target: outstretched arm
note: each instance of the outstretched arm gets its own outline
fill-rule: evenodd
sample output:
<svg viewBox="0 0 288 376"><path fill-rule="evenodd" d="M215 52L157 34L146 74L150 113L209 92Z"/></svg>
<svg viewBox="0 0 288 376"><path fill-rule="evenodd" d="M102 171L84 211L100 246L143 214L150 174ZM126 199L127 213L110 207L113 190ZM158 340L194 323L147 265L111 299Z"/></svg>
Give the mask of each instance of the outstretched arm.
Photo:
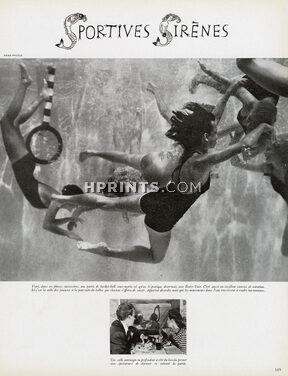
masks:
<svg viewBox="0 0 288 376"><path fill-rule="evenodd" d="M209 153L201 155L197 155L196 154L193 161L191 162L195 164L195 168L199 164L207 167L207 165L212 165L220 163L229 159L236 154L240 153L245 146L252 147L258 140L260 136L266 129L266 124L263 124L263 127L259 128L260 126L246 135L246 137L239 142L236 143L229 146L225 149L220 151L216 151Z"/></svg>
<svg viewBox="0 0 288 376"><path fill-rule="evenodd" d="M163 99L163 98L157 86L152 83L148 83L147 87L147 91L151 92L154 96L155 97L158 109L162 117L170 124L171 124L171 116L173 115L171 110L170 110L168 106Z"/></svg>
<svg viewBox="0 0 288 376"><path fill-rule="evenodd" d="M227 103L230 96L234 94L237 90L243 83L244 81L242 77L238 77L232 80L231 80L229 85L225 93L218 102L215 107L213 111L213 115L215 116L215 120L214 120L216 127L220 121L224 111Z"/></svg>
<svg viewBox="0 0 288 376"><path fill-rule="evenodd" d="M194 166L207 165L212 165L220 163L225 161L231 158L232 156L241 152L243 145L242 141L237 143L229 146L227 148L220 151L215 151L208 154L202 155L198 155L196 156L194 161L192 162L196 165Z"/></svg>
<svg viewBox="0 0 288 376"><path fill-rule="evenodd" d="M75 219L72 217L68 217L60 219L56 219L56 217L57 213L60 208L59 204L55 202L52 202L48 208L44 219L43 228L46 230L61 236L66 236L72 239L79 241L83 240L80 236L72 231L69 231L61 228L60 225L73 221L75 222Z"/></svg>

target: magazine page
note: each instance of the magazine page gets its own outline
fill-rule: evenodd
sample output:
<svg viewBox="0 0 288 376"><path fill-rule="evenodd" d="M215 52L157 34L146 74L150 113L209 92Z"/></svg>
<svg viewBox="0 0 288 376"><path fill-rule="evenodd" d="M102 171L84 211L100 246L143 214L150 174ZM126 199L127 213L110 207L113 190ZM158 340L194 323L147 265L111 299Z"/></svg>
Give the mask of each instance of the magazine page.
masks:
<svg viewBox="0 0 288 376"><path fill-rule="evenodd" d="M288 174L288 50L287 1L153 1L112 1L54 2L13 0L1 3L0 48L0 114L1 118L0 163L0 376L43 375L153 374L174 375L286 375L288 371L287 351L288 347Z"/></svg>

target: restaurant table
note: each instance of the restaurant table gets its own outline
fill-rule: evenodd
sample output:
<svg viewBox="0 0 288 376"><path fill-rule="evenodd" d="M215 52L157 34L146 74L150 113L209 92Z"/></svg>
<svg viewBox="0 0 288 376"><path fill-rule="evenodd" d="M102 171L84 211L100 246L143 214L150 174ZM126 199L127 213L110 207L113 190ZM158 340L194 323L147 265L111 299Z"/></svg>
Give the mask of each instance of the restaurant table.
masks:
<svg viewBox="0 0 288 376"><path fill-rule="evenodd" d="M174 345L171 345L162 347L162 349L158 350L157 350L155 345L148 349L144 349L146 350L144 352L140 342L134 346L135 347L131 350L131 354L152 354L161 355L161 354L165 355L169 355L184 354L180 351L181 350Z"/></svg>

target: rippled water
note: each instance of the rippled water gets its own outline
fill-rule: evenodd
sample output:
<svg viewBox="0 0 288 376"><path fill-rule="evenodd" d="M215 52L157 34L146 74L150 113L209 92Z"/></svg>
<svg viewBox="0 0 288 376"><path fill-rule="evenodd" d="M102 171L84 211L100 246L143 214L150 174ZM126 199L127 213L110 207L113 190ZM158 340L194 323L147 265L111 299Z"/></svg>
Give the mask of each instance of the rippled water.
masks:
<svg viewBox="0 0 288 376"><path fill-rule="evenodd" d="M32 208L24 199L16 183L1 139L0 148L0 189L1 223L0 280L199 280L234 280L260 280L265 281L288 280L288 259L280 254L281 238L287 213L284 201L272 189L268 178L263 175L239 170L230 166L229 162L224 163L218 168L219 178L211 181L210 191L201 197L198 201L174 228L171 244L164 261L157 266L107 258L78 251L73 241L47 232L41 229L45 211ZM188 82L198 70L197 60L155 60L151 59L141 60L33 60L28 58L25 62L34 80L33 84L27 91L26 105L36 96L41 84L46 64L53 62L56 66L56 79L52 113L52 123L61 133L64 143L64 150L59 160L50 166L42 166L37 173L39 179L59 189L68 183L83 185L84 181L93 181L110 174L117 165L99 159L89 160L82 164L78 162L79 151L88 148L110 150L147 152L167 147L170 141L163 136L167 125L159 114L151 94L144 90L150 80L159 86L167 103L175 109L191 99L214 104L220 95L212 89L201 86L193 97L188 91ZM92 242L105 241L110 245L125 248L129 245L138 244L149 245L142 217L125 222L120 214L95 211L86 215L86 221L79 231L84 239ZM0 65L0 109L2 115L18 85L18 60L1 60ZM236 67L234 60L210 60L205 61L207 65L230 77L240 73ZM288 98L280 98L277 127L282 131L287 126ZM221 125L229 124L235 119L239 105L236 99L230 99ZM25 134L32 127L41 123L42 113L41 109L27 125L22 126ZM229 140L221 140L216 147L224 147ZM140 119L135 118L138 107L142 110Z"/></svg>

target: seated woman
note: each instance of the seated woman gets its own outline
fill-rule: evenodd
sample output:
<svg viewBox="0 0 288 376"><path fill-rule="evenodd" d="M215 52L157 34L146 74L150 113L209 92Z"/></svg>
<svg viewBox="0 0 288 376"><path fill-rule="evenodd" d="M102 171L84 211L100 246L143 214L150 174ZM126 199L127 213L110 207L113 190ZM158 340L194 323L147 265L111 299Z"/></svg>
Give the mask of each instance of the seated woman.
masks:
<svg viewBox="0 0 288 376"><path fill-rule="evenodd" d="M51 195L59 192L54 188L44 183L37 180L34 176L34 172L36 165L32 155L28 151L26 147L25 142L20 130L20 125L27 121L32 115L43 101L49 97L49 91L47 83L44 79L44 87L40 93L39 98L32 103L27 110L20 114L27 89L31 84L32 80L28 74L24 64L20 64L21 79L16 93L6 112L4 114L1 120L1 128L4 145L8 156L11 162L13 171L17 182L24 196L34 208L41 209L47 209L50 205L50 213L54 213L54 219L61 206L55 203L51 204ZM70 222L76 224L80 212L70 217L63 218L52 221L45 221L43 227L47 230L57 234L67 236L72 239L81 240L79 236L72 231L68 231L61 228L60 225ZM84 192L80 188L74 185L68 185L63 188L62 194L79 194ZM65 205L65 209L71 209L76 206Z"/></svg>
<svg viewBox="0 0 288 376"><path fill-rule="evenodd" d="M167 152L150 153L147 157L154 168L150 176L155 181L160 176L159 191L125 197L113 198L95 194L89 194L70 196L53 195L53 199L59 204L68 203L108 211L126 211L145 215L145 223L150 242L150 248L135 246L127 250L109 248L105 243L93 244L82 242L77 243L79 248L96 254L139 262L158 263L164 259L170 242L171 230L191 206L195 203L197 199L210 188L210 171L212 166L227 160L241 151L242 147L245 143L245 139L221 151L215 151L208 153L209 148L214 148L216 143L216 133L213 114L209 113L199 105L194 103L189 103L181 110L175 112L171 119L171 127L165 135L176 142L183 153L167 158ZM123 153L99 153L98 155L117 162L121 161L141 170L143 163L147 163L146 157L134 156ZM252 137L248 146L252 143Z"/></svg>
<svg viewBox="0 0 288 376"><path fill-rule="evenodd" d="M237 156L232 157L230 161L233 166L251 171L264 173L264 175L269 176L272 187L277 193L281 195L287 206L288 204L288 138L286 134L282 136L278 136L269 148L267 148L265 152L266 162L262 163L250 163L244 162ZM288 256L288 213L287 218L282 240L281 252L284 256Z"/></svg>
<svg viewBox="0 0 288 376"><path fill-rule="evenodd" d="M182 353L186 354L187 343L186 336L186 325L180 313L177 309L170 309L168 313L167 323L167 327L171 330L166 331L163 328L164 333L168 334L168 335L167 339L171 341L174 345L180 349Z"/></svg>

